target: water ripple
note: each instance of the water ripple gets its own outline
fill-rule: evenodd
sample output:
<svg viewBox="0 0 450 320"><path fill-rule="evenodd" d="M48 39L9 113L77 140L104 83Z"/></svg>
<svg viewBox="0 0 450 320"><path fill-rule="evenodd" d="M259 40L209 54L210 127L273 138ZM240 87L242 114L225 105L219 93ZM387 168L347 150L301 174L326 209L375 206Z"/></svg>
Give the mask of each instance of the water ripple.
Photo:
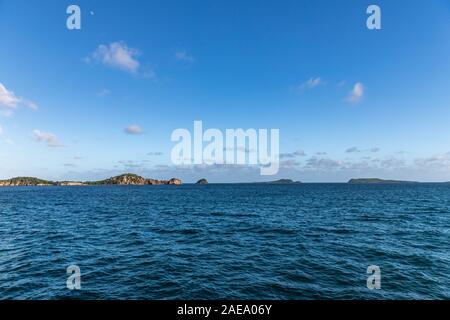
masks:
<svg viewBox="0 0 450 320"><path fill-rule="evenodd" d="M296 186L256 185L160 186L128 187L26 188L8 187L0 189L0 299L323 299L450 299L450 186L433 184L406 186L384 185L305 184ZM72 264L79 265L82 275L82 291L71 291L66 288L66 267ZM369 291L366 286L368 265L379 265L382 271L382 290Z"/></svg>

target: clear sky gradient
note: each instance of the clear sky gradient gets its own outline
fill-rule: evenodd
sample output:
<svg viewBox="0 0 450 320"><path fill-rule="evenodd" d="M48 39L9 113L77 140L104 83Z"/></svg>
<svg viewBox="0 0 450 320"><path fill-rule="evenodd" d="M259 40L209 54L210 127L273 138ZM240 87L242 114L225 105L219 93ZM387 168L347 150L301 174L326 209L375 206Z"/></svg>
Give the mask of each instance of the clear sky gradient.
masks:
<svg viewBox="0 0 450 320"><path fill-rule="evenodd" d="M450 0L406 1L311 0L253 1L222 0L156 1L40 1L0 0L0 178L29 175L54 180L64 179L83 180L105 178L122 172L132 172L154 178L178 177L189 183L204 177L213 182L244 182L290 178L307 182L341 182L356 177L373 177L427 181L450 181ZM205 128L280 128L281 168L276 177L260 177L258 168L242 166L209 166L175 167L170 160L170 152L174 144L169 138L173 130L179 128L193 129L193 120L202 120ZM382 12L382 30L372 31L366 28L366 8L371 4L380 5ZM82 30L66 29L66 7L75 3L81 7Z"/></svg>

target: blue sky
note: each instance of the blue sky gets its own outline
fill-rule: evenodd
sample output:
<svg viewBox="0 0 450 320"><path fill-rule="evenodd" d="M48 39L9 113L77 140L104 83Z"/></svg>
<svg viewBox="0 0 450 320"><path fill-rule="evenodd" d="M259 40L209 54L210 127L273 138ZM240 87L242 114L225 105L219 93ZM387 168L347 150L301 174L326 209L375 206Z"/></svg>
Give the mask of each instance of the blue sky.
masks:
<svg viewBox="0 0 450 320"><path fill-rule="evenodd" d="M177 177L189 182L205 177L214 182L260 181L269 179L261 176L256 168L241 166L207 166L177 167L171 164L170 152L174 144L170 139L171 132L178 128L192 129L194 120L202 120L205 128L280 128L281 168L276 178L290 178L307 182L342 182L354 177L374 177L428 181L450 181L450 0L418 1L323 1L199 1L44 1L0 0L0 178L28 175L51 179L97 179L128 171L155 178ZM382 11L382 30L371 31L366 28L366 8L371 4L378 4ZM72 3L81 7L82 30L66 29L66 9Z"/></svg>

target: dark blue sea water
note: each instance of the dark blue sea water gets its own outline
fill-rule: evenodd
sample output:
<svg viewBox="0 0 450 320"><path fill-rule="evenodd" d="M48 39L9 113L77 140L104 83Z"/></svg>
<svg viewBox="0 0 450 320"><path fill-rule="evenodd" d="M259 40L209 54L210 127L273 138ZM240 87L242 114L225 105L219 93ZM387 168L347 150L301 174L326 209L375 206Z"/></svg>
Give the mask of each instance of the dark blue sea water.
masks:
<svg viewBox="0 0 450 320"><path fill-rule="evenodd" d="M450 299L450 185L429 184L409 185L301 184L297 185L223 185L63 187L0 187L0 299L65 299L69 298L102 299L320 299ZM73 263L81 268L81 291L66 289L66 268ZM369 290L366 285L368 265L378 265L381 269L381 290Z"/></svg>

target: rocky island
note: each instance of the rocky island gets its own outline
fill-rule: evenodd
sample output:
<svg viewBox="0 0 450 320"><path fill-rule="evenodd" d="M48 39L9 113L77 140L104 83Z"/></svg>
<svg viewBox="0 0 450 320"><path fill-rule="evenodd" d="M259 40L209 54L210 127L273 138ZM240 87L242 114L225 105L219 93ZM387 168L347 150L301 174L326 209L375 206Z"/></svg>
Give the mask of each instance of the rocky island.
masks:
<svg viewBox="0 0 450 320"><path fill-rule="evenodd" d="M204 185L210 183L206 180L208 179L204 179L204 178L199 180L195 183L198 184Z"/></svg>
<svg viewBox="0 0 450 320"><path fill-rule="evenodd" d="M36 178L32 177L17 177L12 179L4 180L0 180L0 186L49 186L54 185L54 182L49 181Z"/></svg>
<svg viewBox="0 0 450 320"><path fill-rule="evenodd" d="M56 182L44 180L32 177L19 177L6 180L0 180L0 186L77 186L110 185L181 185L182 181L179 179L173 178L169 180L165 180L147 179L142 177L135 174L128 173L118 176L112 177L108 179L97 181L80 182L74 181L56 181Z"/></svg>
<svg viewBox="0 0 450 320"><path fill-rule="evenodd" d="M352 179L347 182L350 184L414 184L419 182L410 181L390 180L386 180L375 178L360 178L358 179Z"/></svg>

